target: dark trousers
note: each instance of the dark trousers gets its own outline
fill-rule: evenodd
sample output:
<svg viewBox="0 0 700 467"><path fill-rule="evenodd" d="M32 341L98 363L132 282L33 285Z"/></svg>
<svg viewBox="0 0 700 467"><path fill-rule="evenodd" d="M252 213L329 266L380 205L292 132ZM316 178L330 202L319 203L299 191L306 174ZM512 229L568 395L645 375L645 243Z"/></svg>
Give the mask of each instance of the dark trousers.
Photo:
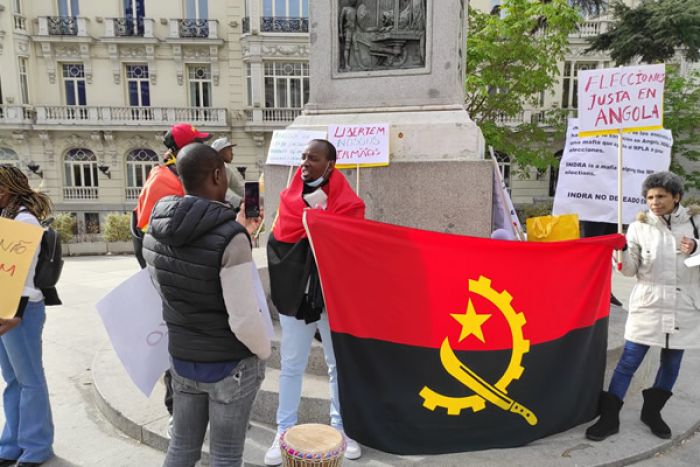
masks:
<svg viewBox="0 0 700 467"><path fill-rule="evenodd" d="M606 235L617 233L617 224L613 223L600 222L588 221L580 221L581 233L581 238L587 238Z"/></svg>

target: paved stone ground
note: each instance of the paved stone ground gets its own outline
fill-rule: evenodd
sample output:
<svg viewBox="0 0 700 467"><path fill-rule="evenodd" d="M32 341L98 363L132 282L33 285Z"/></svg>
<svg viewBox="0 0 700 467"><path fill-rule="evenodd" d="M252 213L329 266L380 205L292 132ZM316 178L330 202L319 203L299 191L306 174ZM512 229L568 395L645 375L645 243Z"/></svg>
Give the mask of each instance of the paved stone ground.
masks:
<svg viewBox="0 0 700 467"><path fill-rule="evenodd" d="M44 334L44 361L47 373L56 429L55 451L58 456L44 465L51 467L76 466L154 466L163 464L163 453L135 441L113 427L96 408L92 384L91 365L96 353L108 345L108 340L94 305L106 292L137 270L134 259L129 257L68 258L59 290L66 306L47 308L47 322ZM592 445L584 440L575 448L554 458L546 450L547 441L535 443L530 447L521 448L526 455L518 462L500 460L501 452L486 451L467 457L470 461L457 464L431 462L429 457L421 465L572 465L570 457L576 457L575 449L582 451L623 449L626 445L638 445L641 452L653 438L641 432L635 417L628 413L619 436L600 444ZM658 466L687 467L700 465L700 437L697 433L665 452L636 464L645 467ZM613 282L614 292L625 303L632 283L616 275ZM682 371L679 386L695 386L698 375ZM700 418L700 399L689 400L681 395L678 400L686 399L696 421ZM367 457L347 465L397 465L371 459ZM689 360L697 360L697 352L689 354ZM634 401L630 400L628 405L631 412ZM612 313L625 313L619 309L614 309ZM620 465L600 463L584 465Z"/></svg>
<svg viewBox="0 0 700 467"><path fill-rule="evenodd" d="M108 339L94 305L106 292L138 269L134 258L116 257L67 258L60 284L59 291L65 306L47 308L47 320L44 332L44 365L46 370L56 432L55 447L56 457L44 465L48 467L93 466L109 467L162 465L165 454L135 441L118 430L104 418L96 406L92 386L91 365L96 351L105 345Z"/></svg>

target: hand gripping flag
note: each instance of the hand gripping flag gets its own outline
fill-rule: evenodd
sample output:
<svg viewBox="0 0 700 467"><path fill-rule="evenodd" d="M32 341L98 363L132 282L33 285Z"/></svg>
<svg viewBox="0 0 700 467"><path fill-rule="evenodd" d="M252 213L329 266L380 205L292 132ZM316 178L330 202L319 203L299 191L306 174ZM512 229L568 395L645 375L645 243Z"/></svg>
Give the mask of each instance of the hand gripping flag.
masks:
<svg viewBox="0 0 700 467"><path fill-rule="evenodd" d="M625 244L621 235L551 243L508 242L423 231L307 210L305 223L320 273L337 362L341 411L347 435L363 444L397 454L432 454L517 446L594 419L605 371L612 249Z"/></svg>

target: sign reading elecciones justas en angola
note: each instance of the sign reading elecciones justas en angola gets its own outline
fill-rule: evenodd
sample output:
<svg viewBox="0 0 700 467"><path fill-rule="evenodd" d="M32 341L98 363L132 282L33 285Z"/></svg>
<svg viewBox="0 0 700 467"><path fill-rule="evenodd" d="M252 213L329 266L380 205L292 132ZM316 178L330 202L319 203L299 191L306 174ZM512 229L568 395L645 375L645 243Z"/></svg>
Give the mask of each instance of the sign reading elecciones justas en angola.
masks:
<svg viewBox="0 0 700 467"><path fill-rule="evenodd" d="M637 66L579 71L578 78L578 102L579 136L583 137L624 132L645 131L663 129L663 99L665 79L665 64Z"/></svg>

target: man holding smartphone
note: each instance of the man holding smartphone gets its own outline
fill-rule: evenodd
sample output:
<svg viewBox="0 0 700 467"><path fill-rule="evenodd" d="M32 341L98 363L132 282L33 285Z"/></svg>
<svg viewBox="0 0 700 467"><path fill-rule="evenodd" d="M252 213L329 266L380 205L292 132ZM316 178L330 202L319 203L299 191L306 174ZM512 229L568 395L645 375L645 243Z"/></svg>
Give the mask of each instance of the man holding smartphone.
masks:
<svg viewBox="0 0 700 467"><path fill-rule="evenodd" d="M297 412L300 401L302 381L314 335L318 329L322 338L323 349L329 375L331 395L330 417L332 426L342 432L343 428L338 396L337 375L328 319L315 263L302 221L303 211L308 208L323 209L332 213L357 218L364 218L365 204L354 192L343 175L335 169L336 148L327 140L316 139L309 142L302 155L302 162L288 187L280 193L280 204L277 221L269 238L267 248L272 300L279 312L282 331L281 354L281 369L279 381L279 403L276 418L277 434L264 459L266 465L272 466L281 464L280 434L297 423ZM361 456L360 446L353 440L346 437L347 445L345 458L356 459Z"/></svg>
<svg viewBox="0 0 700 467"><path fill-rule="evenodd" d="M194 466L201 457L201 450L208 424L210 428L210 465L240 466L252 404L265 376L265 360L270 356L271 346L257 300L252 273L253 269L251 245L249 235L261 222L261 218L246 218L241 211L235 221L232 206L224 202L228 185L222 160L211 147L196 142L185 147L178 156L177 165L186 196L169 196L159 201L153 209L151 225L144 240L144 252L149 272L163 303L163 318L168 328L174 403L174 426L164 466Z"/></svg>

